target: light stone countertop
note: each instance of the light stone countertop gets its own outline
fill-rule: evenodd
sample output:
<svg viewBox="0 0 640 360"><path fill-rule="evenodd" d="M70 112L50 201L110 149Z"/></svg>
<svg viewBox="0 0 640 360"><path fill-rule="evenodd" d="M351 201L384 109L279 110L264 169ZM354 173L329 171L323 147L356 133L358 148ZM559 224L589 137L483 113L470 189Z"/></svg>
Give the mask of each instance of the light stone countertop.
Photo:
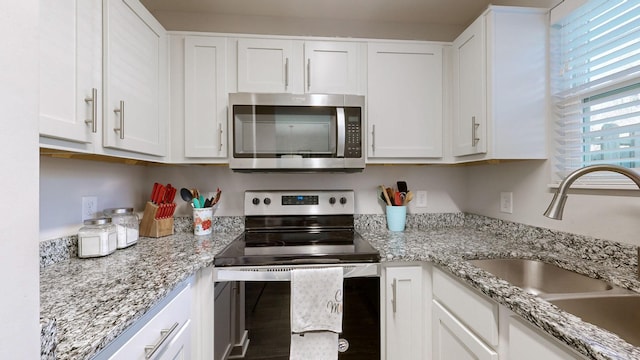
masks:
<svg viewBox="0 0 640 360"><path fill-rule="evenodd" d="M640 359L640 350L608 332L585 322L526 292L470 264L467 259L506 257L538 259L640 292L640 282L635 278L636 265L636 247L471 215L455 214L411 216L406 232L395 233L384 230L384 217L376 215L356 217L356 226L361 235L381 251L382 261L429 261L512 310L534 325L592 359ZM55 351L57 359L89 359L119 335L180 283L201 268L211 265L216 254L243 230L235 225L230 232L216 231L213 235L196 237L187 232L157 239L141 238L136 245L103 258L89 259L70 258L41 268L41 316L43 324L55 321L57 337L46 341Z"/></svg>

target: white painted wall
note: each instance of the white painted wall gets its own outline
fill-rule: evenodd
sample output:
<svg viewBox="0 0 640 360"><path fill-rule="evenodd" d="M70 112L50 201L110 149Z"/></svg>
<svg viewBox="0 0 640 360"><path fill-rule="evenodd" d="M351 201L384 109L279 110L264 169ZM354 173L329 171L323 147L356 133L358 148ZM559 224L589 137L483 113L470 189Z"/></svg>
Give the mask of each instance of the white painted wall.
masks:
<svg viewBox="0 0 640 360"><path fill-rule="evenodd" d="M470 166L466 187L467 197L464 211L511 221L621 242L640 246L640 195L640 191L626 190L611 191L595 190L570 190L562 220L551 220L542 215L551 200L554 191L547 186L551 182L547 161L525 161L492 165ZM513 191L513 215L499 212L499 193Z"/></svg>
<svg viewBox="0 0 640 360"><path fill-rule="evenodd" d="M0 187L6 197L0 206L0 285L2 292L0 302L0 359L38 359L40 350L39 309L38 205L38 41L38 0L23 0L19 1L1 0L0 5L0 32L2 36L0 43L0 114L2 125L0 132L0 164L4 172L0 179Z"/></svg>
<svg viewBox="0 0 640 360"><path fill-rule="evenodd" d="M148 177L164 183L170 182L177 187L197 187L201 192L214 191L218 186L224 191L217 215L243 215L243 194L244 190L303 189L353 189L356 193L356 214L382 214L384 210L383 204L377 198L377 187L382 184L395 187L397 180L407 181L410 190L428 190L428 207L416 209L414 201L407 210L411 213L441 213L462 211L466 197L465 188L465 167L413 166L377 166L369 165L363 173L347 174L334 173L330 174L321 173L301 174L257 173L235 173L223 166L150 167ZM179 200L179 214L187 214L191 211L187 204Z"/></svg>
<svg viewBox="0 0 640 360"><path fill-rule="evenodd" d="M82 196L96 196L98 200L98 209L117 207L133 207L143 211L144 204L152 189L153 181L145 177L147 167L94 161L40 157L40 241L68 235L75 234L82 225L81 217L82 201Z"/></svg>
<svg viewBox="0 0 640 360"><path fill-rule="evenodd" d="M462 211L466 197L465 186L466 167L414 166L368 166L363 173L349 174L322 174L234 173L225 166L136 166L70 159L55 159L42 157L40 183L40 241L75 234L81 226L81 196L98 196L98 209L121 206L132 206L139 212L143 211L145 203L148 199L154 182L169 183L176 187L196 187L202 192L215 191L218 186L224 191L217 215L226 216L243 216L243 191L248 190L285 189L354 189L356 193L356 212L366 214L381 214L385 211L382 202L377 200L377 188L381 183L392 187L399 180L406 180L411 190L428 190L428 205L424 208L416 208L413 201L408 208L410 213L438 213ZM192 209L178 195L176 201L178 205L177 215L189 215Z"/></svg>

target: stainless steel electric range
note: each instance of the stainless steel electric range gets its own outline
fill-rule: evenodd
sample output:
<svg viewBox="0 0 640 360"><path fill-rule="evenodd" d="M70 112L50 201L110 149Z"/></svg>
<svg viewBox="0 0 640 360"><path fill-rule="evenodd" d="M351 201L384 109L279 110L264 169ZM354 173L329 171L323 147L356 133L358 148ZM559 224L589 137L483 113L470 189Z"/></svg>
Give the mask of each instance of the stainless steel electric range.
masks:
<svg viewBox="0 0 640 360"><path fill-rule="evenodd" d="M250 341L245 354L245 359L263 358L267 354L269 359L288 359L290 331L288 326L289 284L291 270L298 268L341 267L344 271L344 307L339 359L380 359L380 253L354 229L355 197L353 190L307 190L302 191L245 191L244 198L245 231L216 256L214 262L214 281L219 282L235 282L246 286L241 303L246 305L239 319L244 319L249 336ZM278 300L270 302L263 300L267 296L274 296ZM264 308L265 304L276 304L282 308ZM267 320L270 314L278 314L273 320ZM269 340L259 338L267 335ZM264 335L261 329L268 329Z"/></svg>

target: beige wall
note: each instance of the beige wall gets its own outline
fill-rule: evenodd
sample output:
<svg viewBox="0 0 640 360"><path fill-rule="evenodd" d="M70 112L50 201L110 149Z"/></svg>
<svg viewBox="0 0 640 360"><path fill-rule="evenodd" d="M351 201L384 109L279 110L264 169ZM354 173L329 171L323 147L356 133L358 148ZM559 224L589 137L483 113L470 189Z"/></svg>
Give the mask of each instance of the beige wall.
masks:
<svg viewBox="0 0 640 360"><path fill-rule="evenodd" d="M564 213L563 220L551 220L542 215L552 198L553 190L548 187L550 180L548 161L524 161L494 165L470 166L468 174L466 188L467 195L465 209L466 211L501 219L532 225L632 244L640 246L640 191L630 190L570 190ZM513 192L513 215L499 212L499 192Z"/></svg>

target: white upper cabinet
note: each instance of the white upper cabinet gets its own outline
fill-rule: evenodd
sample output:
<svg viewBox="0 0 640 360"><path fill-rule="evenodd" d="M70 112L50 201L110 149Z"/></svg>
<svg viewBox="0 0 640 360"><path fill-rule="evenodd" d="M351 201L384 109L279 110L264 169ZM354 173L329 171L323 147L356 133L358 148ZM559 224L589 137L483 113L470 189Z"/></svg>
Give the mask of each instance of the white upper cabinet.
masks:
<svg viewBox="0 0 640 360"><path fill-rule="evenodd" d="M305 92L312 93L353 94L358 94L358 43L318 41L314 41L304 43L305 67Z"/></svg>
<svg viewBox="0 0 640 360"><path fill-rule="evenodd" d="M101 0L62 0L60 1L40 1L40 76L40 135L42 136L74 142L78 150L92 151L94 138L99 138L101 119L102 71L102 43Z"/></svg>
<svg viewBox="0 0 640 360"><path fill-rule="evenodd" d="M488 10L454 41L452 52L453 61L452 152L456 161L468 161L490 159L546 159L547 78L548 22L546 10L530 8L490 6Z"/></svg>
<svg viewBox="0 0 640 360"><path fill-rule="evenodd" d="M227 117L226 106L227 102L226 81L226 38L198 37L190 36L185 38L185 65L184 69L185 79L185 157L204 157L227 158Z"/></svg>
<svg viewBox="0 0 640 360"><path fill-rule="evenodd" d="M168 90L167 77L167 44L166 31L148 11L136 0L105 0L104 29L104 133L104 146L112 148L154 155L163 156L166 152L166 140L165 136L167 95Z"/></svg>
<svg viewBox="0 0 640 360"><path fill-rule="evenodd" d="M254 92L277 93L291 92L291 70L294 60L301 61L301 59L292 59L293 47L293 40L267 39L238 39L238 92Z"/></svg>
<svg viewBox="0 0 640 360"><path fill-rule="evenodd" d="M228 137L227 126L227 91L226 84L227 54L227 38L214 36L198 35L170 34L169 38L170 50L170 67L171 129L169 137L171 149L171 163L227 163L227 141Z"/></svg>
<svg viewBox="0 0 640 360"><path fill-rule="evenodd" d="M368 162L379 160L385 162L424 162L431 158L441 158L443 153L443 45L427 43L388 43L368 43L368 92L367 96L368 110Z"/></svg>
<svg viewBox="0 0 640 360"><path fill-rule="evenodd" d="M238 92L287 93L322 93L345 94L361 94L361 90L359 73L364 67L359 65L360 43L351 42L311 41L280 39L260 39L240 38L237 43L237 86Z"/></svg>
<svg viewBox="0 0 640 360"><path fill-rule="evenodd" d="M482 16L471 24L454 42L452 47L453 75L453 84L452 89L454 93L453 99L452 146L452 152L454 156L466 155L486 152L486 71L485 20Z"/></svg>

